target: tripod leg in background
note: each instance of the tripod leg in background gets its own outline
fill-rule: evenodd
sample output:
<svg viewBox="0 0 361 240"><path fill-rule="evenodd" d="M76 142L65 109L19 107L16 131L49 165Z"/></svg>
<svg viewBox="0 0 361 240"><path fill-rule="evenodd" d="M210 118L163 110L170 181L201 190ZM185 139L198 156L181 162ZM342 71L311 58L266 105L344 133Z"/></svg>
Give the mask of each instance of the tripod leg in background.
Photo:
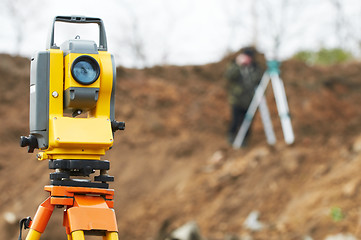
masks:
<svg viewBox="0 0 361 240"><path fill-rule="evenodd" d="M280 119L285 141L288 144L292 144L294 141L294 135L290 117L288 105L284 86L282 81L278 74L271 74L271 80L277 107Z"/></svg>
<svg viewBox="0 0 361 240"><path fill-rule="evenodd" d="M236 149L241 147L243 143L245 137L251 124L256 111L259 106L264 95L266 89L270 80L270 76L266 73L264 73L259 85L256 89L254 96L249 106L244 119L232 145Z"/></svg>
<svg viewBox="0 0 361 240"><path fill-rule="evenodd" d="M273 145L276 143L276 139L275 134L273 128L272 122L267 104L266 99L267 98L263 97L259 106L260 113L267 141L269 145Z"/></svg>

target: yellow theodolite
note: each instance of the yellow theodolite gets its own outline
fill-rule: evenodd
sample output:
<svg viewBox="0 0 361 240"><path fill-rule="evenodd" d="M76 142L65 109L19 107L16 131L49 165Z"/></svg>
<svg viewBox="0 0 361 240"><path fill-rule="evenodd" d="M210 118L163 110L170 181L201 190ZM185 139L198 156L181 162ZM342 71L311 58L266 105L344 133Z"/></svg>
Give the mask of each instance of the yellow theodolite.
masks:
<svg viewBox="0 0 361 240"><path fill-rule="evenodd" d="M44 188L50 193L50 197L41 204L33 220L29 217L22 220L20 228L31 228L26 240L38 240L43 232L53 211L54 207L65 207L64 214L64 224L69 240L84 240L84 234L102 235L104 240L113 240L118 239L115 215L113 208L113 201L114 189L108 189L108 183L115 179L107 174L109 167L109 161L99 160L113 144L114 140L113 136L115 131L125 129L125 122L117 122L114 118L114 113L116 70L113 55L107 52L107 44L104 26L102 19L79 16L56 16L53 23L47 50L37 52L31 61L30 94L30 135L26 137L22 136L20 142L21 147L27 146L31 154L36 148L40 150L37 156L38 160L49 160L49 168L56 170L50 174L50 185ZM78 36L74 39L66 41L58 47L54 40L54 31L56 22L83 24L97 24L99 28L99 45L92 40L83 40ZM99 171L99 175L91 179L91 174Z"/></svg>

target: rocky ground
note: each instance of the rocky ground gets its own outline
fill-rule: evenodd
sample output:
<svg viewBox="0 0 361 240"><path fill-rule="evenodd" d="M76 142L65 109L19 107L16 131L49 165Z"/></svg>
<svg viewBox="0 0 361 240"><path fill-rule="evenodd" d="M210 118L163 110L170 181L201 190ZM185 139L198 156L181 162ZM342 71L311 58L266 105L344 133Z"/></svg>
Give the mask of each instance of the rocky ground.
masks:
<svg viewBox="0 0 361 240"><path fill-rule="evenodd" d="M234 151L226 141L225 133L229 119L229 111L222 77L228 58L217 63L200 66L160 66L141 70L117 68L116 119L126 122L126 131L117 134L114 148L103 158L111 161L111 175L115 175L115 182L110 185L116 190L115 203L120 239L153 239L160 240L174 229L190 221L196 221L203 237L210 239L226 239L232 236L242 239L324 239L328 236L342 233L361 238L361 125L361 63L357 62L327 67L311 67L296 61L285 61L282 66L282 75L287 93L296 139L292 146L287 146L284 142L271 88L266 93L278 141L273 147L267 145L259 115L256 115L251 140L246 148ZM33 154L29 154L18 145L20 135L28 135L29 79L29 60L0 54L0 172L2 179L0 183L0 232L4 239L16 239L18 232L17 221L24 216L34 216L37 206L47 197L42 187L48 183L49 171L46 162L38 162ZM67 239L62 225L62 210L58 209L53 215L43 239ZM256 212L260 213L256 223L261 223L260 229L251 229L244 224L247 217Z"/></svg>

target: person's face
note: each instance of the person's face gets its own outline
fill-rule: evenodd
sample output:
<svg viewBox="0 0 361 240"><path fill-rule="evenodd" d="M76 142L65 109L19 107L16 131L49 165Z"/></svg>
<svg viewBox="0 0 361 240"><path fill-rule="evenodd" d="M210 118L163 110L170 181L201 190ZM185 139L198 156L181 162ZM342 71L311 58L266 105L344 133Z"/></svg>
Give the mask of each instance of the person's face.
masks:
<svg viewBox="0 0 361 240"><path fill-rule="evenodd" d="M242 53L240 54L236 57L236 63L241 66L242 65L250 65L252 62L252 58L249 56L245 54Z"/></svg>

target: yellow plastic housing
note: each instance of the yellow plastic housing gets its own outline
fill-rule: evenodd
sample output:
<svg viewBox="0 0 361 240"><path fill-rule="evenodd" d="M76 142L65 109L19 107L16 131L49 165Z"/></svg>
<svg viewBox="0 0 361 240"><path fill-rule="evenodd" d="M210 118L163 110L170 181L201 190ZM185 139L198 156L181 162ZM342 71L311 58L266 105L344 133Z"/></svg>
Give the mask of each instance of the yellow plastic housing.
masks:
<svg viewBox="0 0 361 240"><path fill-rule="evenodd" d="M106 149L112 146L113 139L112 134L111 127L109 123L109 119L103 118L85 118L55 117L49 120L49 122L53 130L51 136L49 140L50 145L57 148L70 148L75 145L80 146L84 149L89 149L87 148L96 149Z"/></svg>
<svg viewBox="0 0 361 240"><path fill-rule="evenodd" d="M110 104L113 85L113 66L111 56L108 52L104 52L100 51L99 54L79 54L71 53L64 57L62 51L57 49L50 49L49 101L49 143L48 147L42 154L41 160L50 159L92 159L97 160L113 145L113 137L110 119ZM95 108L89 111L87 118L76 118L64 116L63 106L64 90L69 87L95 87L99 88L99 94L97 103ZM70 70L72 62L81 55L90 55L99 63L100 69L100 74L98 80L92 84L88 85L82 85L75 81L72 76Z"/></svg>

